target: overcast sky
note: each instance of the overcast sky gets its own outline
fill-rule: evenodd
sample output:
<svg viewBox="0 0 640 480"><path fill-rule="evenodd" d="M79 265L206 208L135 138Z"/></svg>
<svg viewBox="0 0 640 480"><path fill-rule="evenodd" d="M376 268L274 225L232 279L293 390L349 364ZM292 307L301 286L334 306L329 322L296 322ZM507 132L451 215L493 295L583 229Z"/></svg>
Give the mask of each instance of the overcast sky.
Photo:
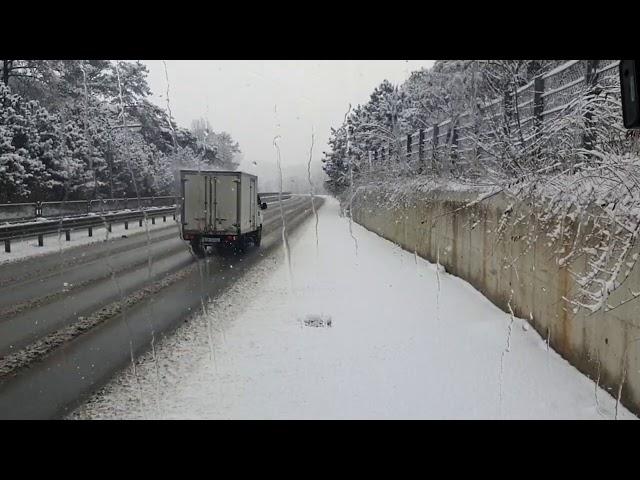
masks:
<svg viewBox="0 0 640 480"><path fill-rule="evenodd" d="M283 166L305 164L308 160L312 126L315 133L313 163L319 163L323 150L327 149L330 127L339 127L349 104L355 105L365 103L373 89L385 79L395 84L403 82L413 70L434 65L432 60L316 61L250 61L168 60L169 98L173 117L180 126L189 128L192 120L201 117L208 118L214 131L228 131L240 145L245 159L241 169L250 171L253 161L262 167L275 164L276 154L273 144L274 136L279 135ZM159 60L145 61L149 69L149 84L153 92L155 102L165 108L167 84L163 62Z"/></svg>

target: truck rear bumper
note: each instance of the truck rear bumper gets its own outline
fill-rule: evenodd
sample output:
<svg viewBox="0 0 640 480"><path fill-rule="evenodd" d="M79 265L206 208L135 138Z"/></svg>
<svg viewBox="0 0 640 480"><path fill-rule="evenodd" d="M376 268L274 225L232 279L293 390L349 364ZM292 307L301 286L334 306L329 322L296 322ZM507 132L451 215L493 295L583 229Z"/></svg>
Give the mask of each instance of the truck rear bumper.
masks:
<svg viewBox="0 0 640 480"><path fill-rule="evenodd" d="M255 235L261 230L262 226L260 225L258 229L252 231L240 232L227 231L225 232L206 232L189 230L181 232L181 238L186 241L194 241L192 240L202 239L203 243L207 240L213 239L212 243L217 243L217 241L234 241L245 235Z"/></svg>
<svg viewBox="0 0 640 480"><path fill-rule="evenodd" d="M234 242L238 240L241 235L234 233L198 233L184 232L182 235L182 239L186 241L196 241L200 240L202 244L214 244L224 242Z"/></svg>

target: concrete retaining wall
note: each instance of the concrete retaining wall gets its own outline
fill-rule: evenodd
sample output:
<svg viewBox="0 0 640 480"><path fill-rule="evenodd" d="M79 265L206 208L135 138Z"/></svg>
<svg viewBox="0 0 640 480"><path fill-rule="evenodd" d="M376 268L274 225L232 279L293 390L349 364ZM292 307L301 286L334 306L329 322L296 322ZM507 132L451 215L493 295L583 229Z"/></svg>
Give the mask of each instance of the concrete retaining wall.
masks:
<svg viewBox="0 0 640 480"><path fill-rule="evenodd" d="M364 227L434 263L438 260L449 273L465 279L505 312L512 310L516 316L528 320L543 338L548 338L551 346L573 365L615 396L622 384L621 403L635 413L640 415L640 299L610 311L592 313L584 308L577 311L562 298L570 298L577 287L574 278L567 269L559 265L558 244L548 240L546 224L540 223L532 205L521 202L514 208L508 208L514 203L500 194L470 207L460 208L476 197L455 192L422 194L397 202L387 202L388 195L379 190L359 191L353 202L353 219ZM640 268L635 268L624 287L611 296L609 302L614 305L629 297L629 290L640 292ZM567 229L568 237L575 236L576 224L563 221L562 228ZM573 263L570 268L574 271L586 268L586 258Z"/></svg>

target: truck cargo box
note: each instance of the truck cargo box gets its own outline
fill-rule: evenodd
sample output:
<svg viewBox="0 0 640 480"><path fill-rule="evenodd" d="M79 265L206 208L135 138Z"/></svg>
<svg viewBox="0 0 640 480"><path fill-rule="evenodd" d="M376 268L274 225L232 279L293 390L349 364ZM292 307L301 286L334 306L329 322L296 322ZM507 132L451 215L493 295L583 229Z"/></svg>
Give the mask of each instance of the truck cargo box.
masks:
<svg viewBox="0 0 640 480"><path fill-rule="evenodd" d="M180 175L183 201L182 206L182 226L183 234L240 235L256 231L261 225L260 205L258 204L257 179L255 175L235 171L181 170Z"/></svg>

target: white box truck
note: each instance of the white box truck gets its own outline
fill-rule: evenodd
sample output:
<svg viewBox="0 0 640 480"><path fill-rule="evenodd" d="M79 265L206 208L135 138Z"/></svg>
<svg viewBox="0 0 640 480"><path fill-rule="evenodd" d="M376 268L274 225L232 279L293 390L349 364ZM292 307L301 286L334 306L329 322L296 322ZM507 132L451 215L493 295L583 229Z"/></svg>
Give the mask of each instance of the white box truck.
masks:
<svg viewBox="0 0 640 480"><path fill-rule="evenodd" d="M242 251L251 240L256 246L260 246L263 220L261 211L267 208L267 203L261 203L258 193L258 181L257 176L237 171L180 170L180 179L182 203L181 212L181 238L190 243L196 256L205 256L208 247L220 244L231 244Z"/></svg>

